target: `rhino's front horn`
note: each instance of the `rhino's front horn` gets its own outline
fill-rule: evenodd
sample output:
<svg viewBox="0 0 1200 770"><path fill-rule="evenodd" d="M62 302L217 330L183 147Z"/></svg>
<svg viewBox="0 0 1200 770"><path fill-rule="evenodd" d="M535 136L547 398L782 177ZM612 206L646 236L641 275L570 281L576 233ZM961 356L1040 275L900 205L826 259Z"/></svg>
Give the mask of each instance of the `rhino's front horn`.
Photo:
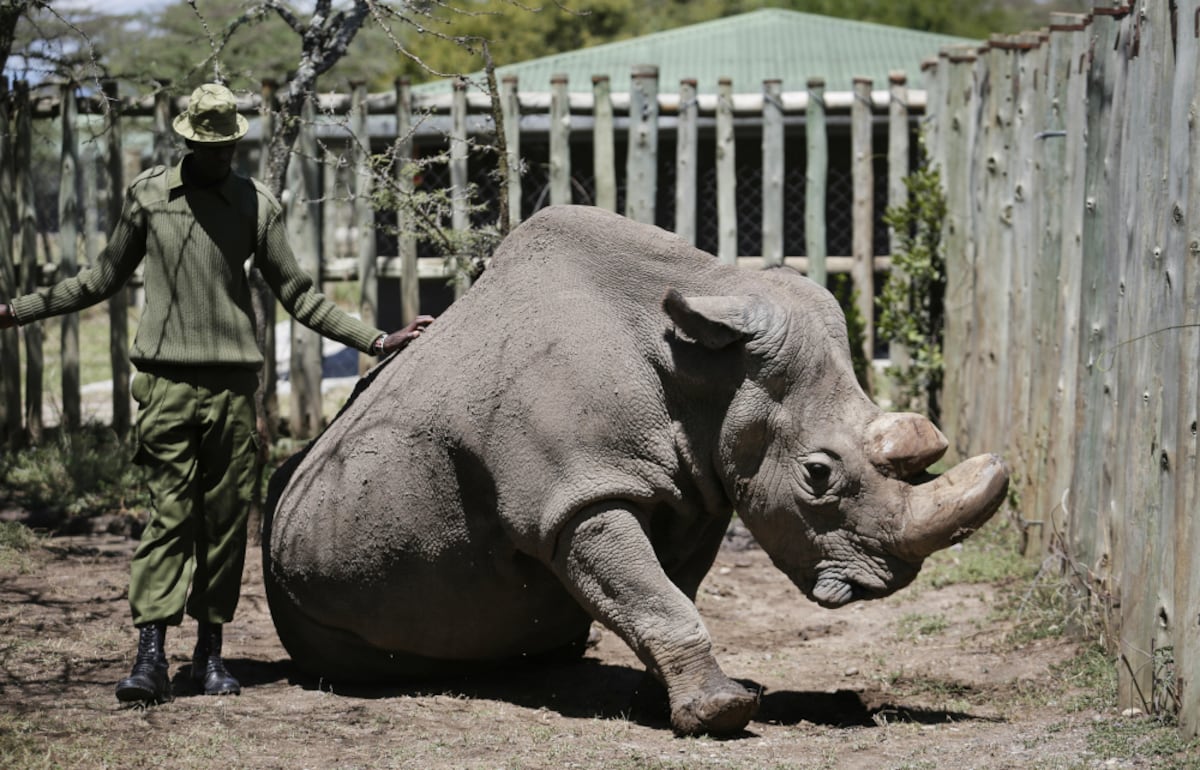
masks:
<svg viewBox="0 0 1200 770"><path fill-rule="evenodd" d="M948 440L931 421L921 415L910 413L884 413L871 422L866 431L865 452L870 461L881 473L892 478L907 479L924 470L942 457L948 446Z"/></svg>
<svg viewBox="0 0 1200 770"><path fill-rule="evenodd" d="M966 460L944 474L926 483L913 486L906 519L896 546L897 556L916 561L962 540L981 527L1001 505L1007 492L1009 472L1003 461L993 453Z"/></svg>

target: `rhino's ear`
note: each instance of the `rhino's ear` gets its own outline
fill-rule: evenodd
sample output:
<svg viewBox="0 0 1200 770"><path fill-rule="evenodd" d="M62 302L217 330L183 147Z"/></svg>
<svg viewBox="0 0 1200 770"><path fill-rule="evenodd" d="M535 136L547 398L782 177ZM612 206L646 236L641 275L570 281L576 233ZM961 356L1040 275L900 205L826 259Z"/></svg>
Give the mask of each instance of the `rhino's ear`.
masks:
<svg viewBox="0 0 1200 770"><path fill-rule="evenodd" d="M687 298L672 288L667 291L662 303L665 311L683 334L711 349L719 349L758 333L761 328L761 299L745 296L704 296Z"/></svg>

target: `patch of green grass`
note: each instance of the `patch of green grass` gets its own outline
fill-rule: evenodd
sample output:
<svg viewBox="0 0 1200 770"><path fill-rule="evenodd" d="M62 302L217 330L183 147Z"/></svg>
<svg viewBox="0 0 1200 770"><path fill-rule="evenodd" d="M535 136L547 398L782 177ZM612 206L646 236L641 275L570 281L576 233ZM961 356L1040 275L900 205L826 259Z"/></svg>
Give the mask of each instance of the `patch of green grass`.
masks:
<svg viewBox="0 0 1200 770"><path fill-rule="evenodd" d="M21 553L29 551L38 541L38 536L29 528L18 522L0 522L0 550L8 550Z"/></svg>
<svg viewBox="0 0 1200 770"><path fill-rule="evenodd" d="M1081 649L1075 657L1051 667L1054 688L1060 690L1078 690L1079 694L1069 701L1068 711L1098 710L1113 706L1117 701L1117 673L1115 663L1102 647L1094 644Z"/></svg>
<svg viewBox="0 0 1200 770"><path fill-rule="evenodd" d="M897 624L897 638L904 640L915 640L920 638L934 636L940 634L949 627L949 622L943 613L928 615L917 613L911 613L902 617Z"/></svg>
<svg viewBox="0 0 1200 770"><path fill-rule="evenodd" d="M31 557L31 553L38 544L40 539L38 535L24 525L18 522L0 522L0 570L12 570L23 574L29 572L34 561ZM4 727L0 724L0 738L2 738Z"/></svg>
<svg viewBox="0 0 1200 770"><path fill-rule="evenodd" d="M1167 720L1145 717L1129 719L1125 718L1101 721L1096 723L1087 738L1088 747L1102 763L1112 760L1150 760L1149 765L1159 770L1196 770L1200 765L1200 739L1186 741L1180 735L1176 726Z"/></svg>

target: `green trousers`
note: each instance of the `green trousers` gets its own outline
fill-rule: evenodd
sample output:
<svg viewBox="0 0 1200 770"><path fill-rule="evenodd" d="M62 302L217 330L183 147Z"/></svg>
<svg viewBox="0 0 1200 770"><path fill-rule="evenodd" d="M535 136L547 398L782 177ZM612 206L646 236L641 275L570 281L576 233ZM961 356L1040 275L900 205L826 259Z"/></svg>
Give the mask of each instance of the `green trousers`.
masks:
<svg viewBox="0 0 1200 770"><path fill-rule="evenodd" d="M153 509L132 561L129 598L135 626L158 622L179 625L185 612L199 621L222 624L232 619L238 602L246 548L246 521L252 493L257 445L254 398L258 375L253 370L231 367L157 367L137 373L130 388L137 405L135 463L147 469Z"/></svg>

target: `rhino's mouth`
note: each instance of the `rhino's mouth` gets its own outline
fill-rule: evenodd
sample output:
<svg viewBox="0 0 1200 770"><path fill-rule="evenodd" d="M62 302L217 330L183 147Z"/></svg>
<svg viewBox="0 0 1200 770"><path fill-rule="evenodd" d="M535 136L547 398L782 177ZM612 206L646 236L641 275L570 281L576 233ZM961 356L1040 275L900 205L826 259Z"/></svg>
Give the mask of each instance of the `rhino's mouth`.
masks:
<svg viewBox="0 0 1200 770"><path fill-rule="evenodd" d="M834 609L856 601L869 600L887 596L910 581L911 577L907 578L896 576L895 582L879 580L869 575L866 581L856 580L846 576L842 570L826 569L819 572L817 579L808 595L820 606L830 609Z"/></svg>
<svg viewBox="0 0 1200 770"><path fill-rule="evenodd" d="M811 591L811 596L820 606L828 608L837 608L854 601L858 587L849 581L833 575L824 574L819 576Z"/></svg>

